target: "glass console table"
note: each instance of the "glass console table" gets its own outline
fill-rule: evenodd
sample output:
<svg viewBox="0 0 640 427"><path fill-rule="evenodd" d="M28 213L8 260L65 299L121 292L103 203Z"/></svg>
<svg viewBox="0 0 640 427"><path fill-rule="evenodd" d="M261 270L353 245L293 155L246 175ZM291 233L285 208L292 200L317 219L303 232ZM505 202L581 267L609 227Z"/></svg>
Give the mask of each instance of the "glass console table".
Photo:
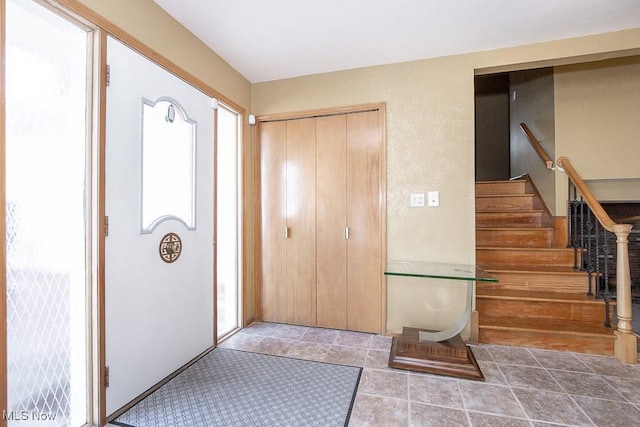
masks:
<svg viewBox="0 0 640 427"><path fill-rule="evenodd" d="M389 262L385 271L385 275L390 276L413 277L430 279L462 280L467 282L465 309L457 321L451 326L441 331L436 331L405 327L401 335L393 339L389 361L390 367L479 380L485 379L471 351L461 338L460 333L470 319L473 299L473 283L478 281L489 282L497 282L497 279L475 266L458 264L445 264L439 263L395 261Z"/></svg>

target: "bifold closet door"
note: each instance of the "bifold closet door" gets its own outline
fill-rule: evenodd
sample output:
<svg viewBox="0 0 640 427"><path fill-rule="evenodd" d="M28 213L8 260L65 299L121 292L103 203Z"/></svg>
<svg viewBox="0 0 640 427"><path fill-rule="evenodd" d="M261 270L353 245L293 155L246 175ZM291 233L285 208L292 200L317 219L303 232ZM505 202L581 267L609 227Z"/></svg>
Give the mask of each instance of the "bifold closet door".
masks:
<svg viewBox="0 0 640 427"><path fill-rule="evenodd" d="M301 119L285 121L266 122L260 123L261 187L262 289L262 320L267 321L306 325L316 325L316 239L315 218L316 202L315 179L315 119Z"/></svg>
<svg viewBox="0 0 640 427"><path fill-rule="evenodd" d="M316 212L315 151L316 147L315 136L315 118L291 120L286 122L286 228L286 265L287 322L300 325L316 325Z"/></svg>
<svg viewBox="0 0 640 427"><path fill-rule="evenodd" d="M379 115L378 111L347 114L347 180L346 187L348 239L347 244L347 284L347 329L362 331L379 332L381 327L381 273L380 269L381 251L380 233L381 223L381 172L380 159L382 147Z"/></svg>
<svg viewBox="0 0 640 427"><path fill-rule="evenodd" d="M286 122L265 122L260 124L260 150L261 162L260 166L261 184L261 243L262 265L262 320L272 322L287 322L286 263L286 185L287 181L286 166Z"/></svg>
<svg viewBox="0 0 640 427"><path fill-rule="evenodd" d="M378 111L260 123L261 162L262 244L262 320L269 321L380 333L381 327L381 156L382 147L380 115Z"/></svg>
<svg viewBox="0 0 640 427"><path fill-rule="evenodd" d="M346 133L346 114L317 118L316 123L316 177L317 199L317 326L342 329L347 329L347 285L346 194L346 176L347 172L346 159L347 148Z"/></svg>

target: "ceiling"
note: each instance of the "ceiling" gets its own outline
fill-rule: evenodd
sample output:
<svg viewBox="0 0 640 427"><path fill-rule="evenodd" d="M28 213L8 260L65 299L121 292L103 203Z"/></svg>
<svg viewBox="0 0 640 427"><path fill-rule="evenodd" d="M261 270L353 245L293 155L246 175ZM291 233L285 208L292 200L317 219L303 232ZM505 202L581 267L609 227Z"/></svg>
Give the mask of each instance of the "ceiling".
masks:
<svg viewBox="0 0 640 427"><path fill-rule="evenodd" d="M640 27L640 0L454 0L267 0L153 0L217 53L252 83L333 71L507 47Z"/></svg>

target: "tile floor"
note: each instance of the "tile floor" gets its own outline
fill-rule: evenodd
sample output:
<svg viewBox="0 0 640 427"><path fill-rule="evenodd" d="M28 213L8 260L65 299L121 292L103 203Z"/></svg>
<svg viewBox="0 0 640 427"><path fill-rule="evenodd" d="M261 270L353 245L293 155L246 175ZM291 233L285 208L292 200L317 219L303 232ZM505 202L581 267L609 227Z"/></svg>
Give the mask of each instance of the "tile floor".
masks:
<svg viewBox="0 0 640 427"><path fill-rule="evenodd" d="M220 347L272 354L325 362L364 367L349 426L558 426L608 426L623 427L640 425L640 365L625 365L610 357L533 349L488 345L472 346L473 351L486 379L485 383L387 368L391 338L362 333L268 323L256 323L225 340Z"/></svg>

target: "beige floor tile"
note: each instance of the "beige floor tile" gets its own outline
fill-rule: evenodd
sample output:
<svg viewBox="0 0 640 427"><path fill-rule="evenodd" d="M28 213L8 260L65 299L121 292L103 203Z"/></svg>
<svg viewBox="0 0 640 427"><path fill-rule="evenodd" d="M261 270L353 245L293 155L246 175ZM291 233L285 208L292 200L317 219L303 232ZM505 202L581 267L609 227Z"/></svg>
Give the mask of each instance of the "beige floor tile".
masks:
<svg viewBox="0 0 640 427"><path fill-rule="evenodd" d="M408 401L377 396L373 396L362 393L358 393L349 424L350 427L359 427L363 426L372 427L380 426L391 427L406 427L408 424Z"/></svg>
<svg viewBox="0 0 640 427"><path fill-rule="evenodd" d="M619 401L625 401L624 397L619 393L606 381L599 375L593 374L564 371L548 370L551 375L560 385L566 393L573 395L586 396Z"/></svg>
<svg viewBox="0 0 640 427"><path fill-rule="evenodd" d="M295 341L289 346L284 354L285 356L307 360L318 361L325 361L329 348L326 344L315 343L313 342Z"/></svg>
<svg viewBox="0 0 640 427"><path fill-rule="evenodd" d="M333 344L338 336L339 331L330 329L314 328L309 328L300 338L301 341L308 341L327 344Z"/></svg>
<svg viewBox="0 0 640 427"><path fill-rule="evenodd" d="M503 385L507 384L506 380L502 372L498 366L498 364L490 362L478 361L478 364L485 378L485 382L487 383Z"/></svg>
<svg viewBox="0 0 640 427"><path fill-rule="evenodd" d="M377 335L373 335L371 341L370 348L380 350L384 350L389 351L391 347L392 342L392 338L390 337L383 336Z"/></svg>
<svg viewBox="0 0 640 427"><path fill-rule="evenodd" d="M514 389L514 393L520 402L529 418L537 421L558 423L568 425L590 425L590 422L578 405L575 404L572 398L563 393L555 393L543 391L520 389Z"/></svg>
<svg viewBox="0 0 640 427"><path fill-rule="evenodd" d="M558 392L562 392L562 389L545 369L526 366L504 365L500 368L508 383L512 387Z"/></svg>
<svg viewBox="0 0 640 427"><path fill-rule="evenodd" d="M275 355L284 355L287 351L294 341L290 340L276 338L266 337L254 347L254 351L262 353L270 354Z"/></svg>
<svg viewBox="0 0 640 427"><path fill-rule="evenodd" d="M469 426L469 422L466 414L464 410L422 404L414 402L410 402L409 413L409 426L413 426L448 427Z"/></svg>
<svg viewBox="0 0 640 427"><path fill-rule="evenodd" d="M508 417L503 417L489 414L473 412L469 412L468 414L472 427L530 427L530 423L528 420Z"/></svg>
<svg viewBox="0 0 640 427"><path fill-rule="evenodd" d="M372 334L348 331L339 331L338 335L334 343L338 345L354 347L363 348L369 348L372 340Z"/></svg>
<svg viewBox="0 0 640 427"><path fill-rule="evenodd" d="M367 356L367 349L362 348L348 347L336 345L332 345L328 350L325 359L326 362L346 365L363 367Z"/></svg>
<svg viewBox="0 0 640 427"><path fill-rule="evenodd" d="M638 426L640 422L640 410L633 405L621 402L616 402L580 396L574 399L591 420L599 427L625 427Z"/></svg>
<svg viewBox="0 0 640 427"><path fill-rule="evenodd" d="M381 350L369 349L364 367L368 368L377 369L393 369L388 367L389 355L391 353L387 350Z"/></svg>
<svg viewBox="0 0 640 427"><path fill-rule="evenodd" d="M593 372L575 353L535 349L530 349L530 351L542 366L549 369L564 370L582 372Z"/></svg>
<svg viewBox="0 0 640 427"><path fill-rule="evenodd" d="M358 390L367 394L406 400L408 399L407 374L403 372L395 372L373 369L364 369L362 373Z"/></svg>
<svg viewBox="0 0 640 427"><path fill-rule="evenodd" d="M460 381L459 384L464 404L467 410L520 418L524 418L525 415L519 403L508 387L469 381Z"/></svg>
<svg viewBox="0 0 640 427"><path fill-rule="evenodd" d="M463 404L457 381L454 379L448 379L437 377L430 375L418 375L408 374L409 396L409 401L433 405L444 406L451 408L463 409Z"/></svg>
<svg viewBox="0 0 640 427"><path fill-rule="evenodd" d="M497 346L488 346L487 348L493 359L497 363L531 366L541 366L528 349L519 347Z"/></svg>

